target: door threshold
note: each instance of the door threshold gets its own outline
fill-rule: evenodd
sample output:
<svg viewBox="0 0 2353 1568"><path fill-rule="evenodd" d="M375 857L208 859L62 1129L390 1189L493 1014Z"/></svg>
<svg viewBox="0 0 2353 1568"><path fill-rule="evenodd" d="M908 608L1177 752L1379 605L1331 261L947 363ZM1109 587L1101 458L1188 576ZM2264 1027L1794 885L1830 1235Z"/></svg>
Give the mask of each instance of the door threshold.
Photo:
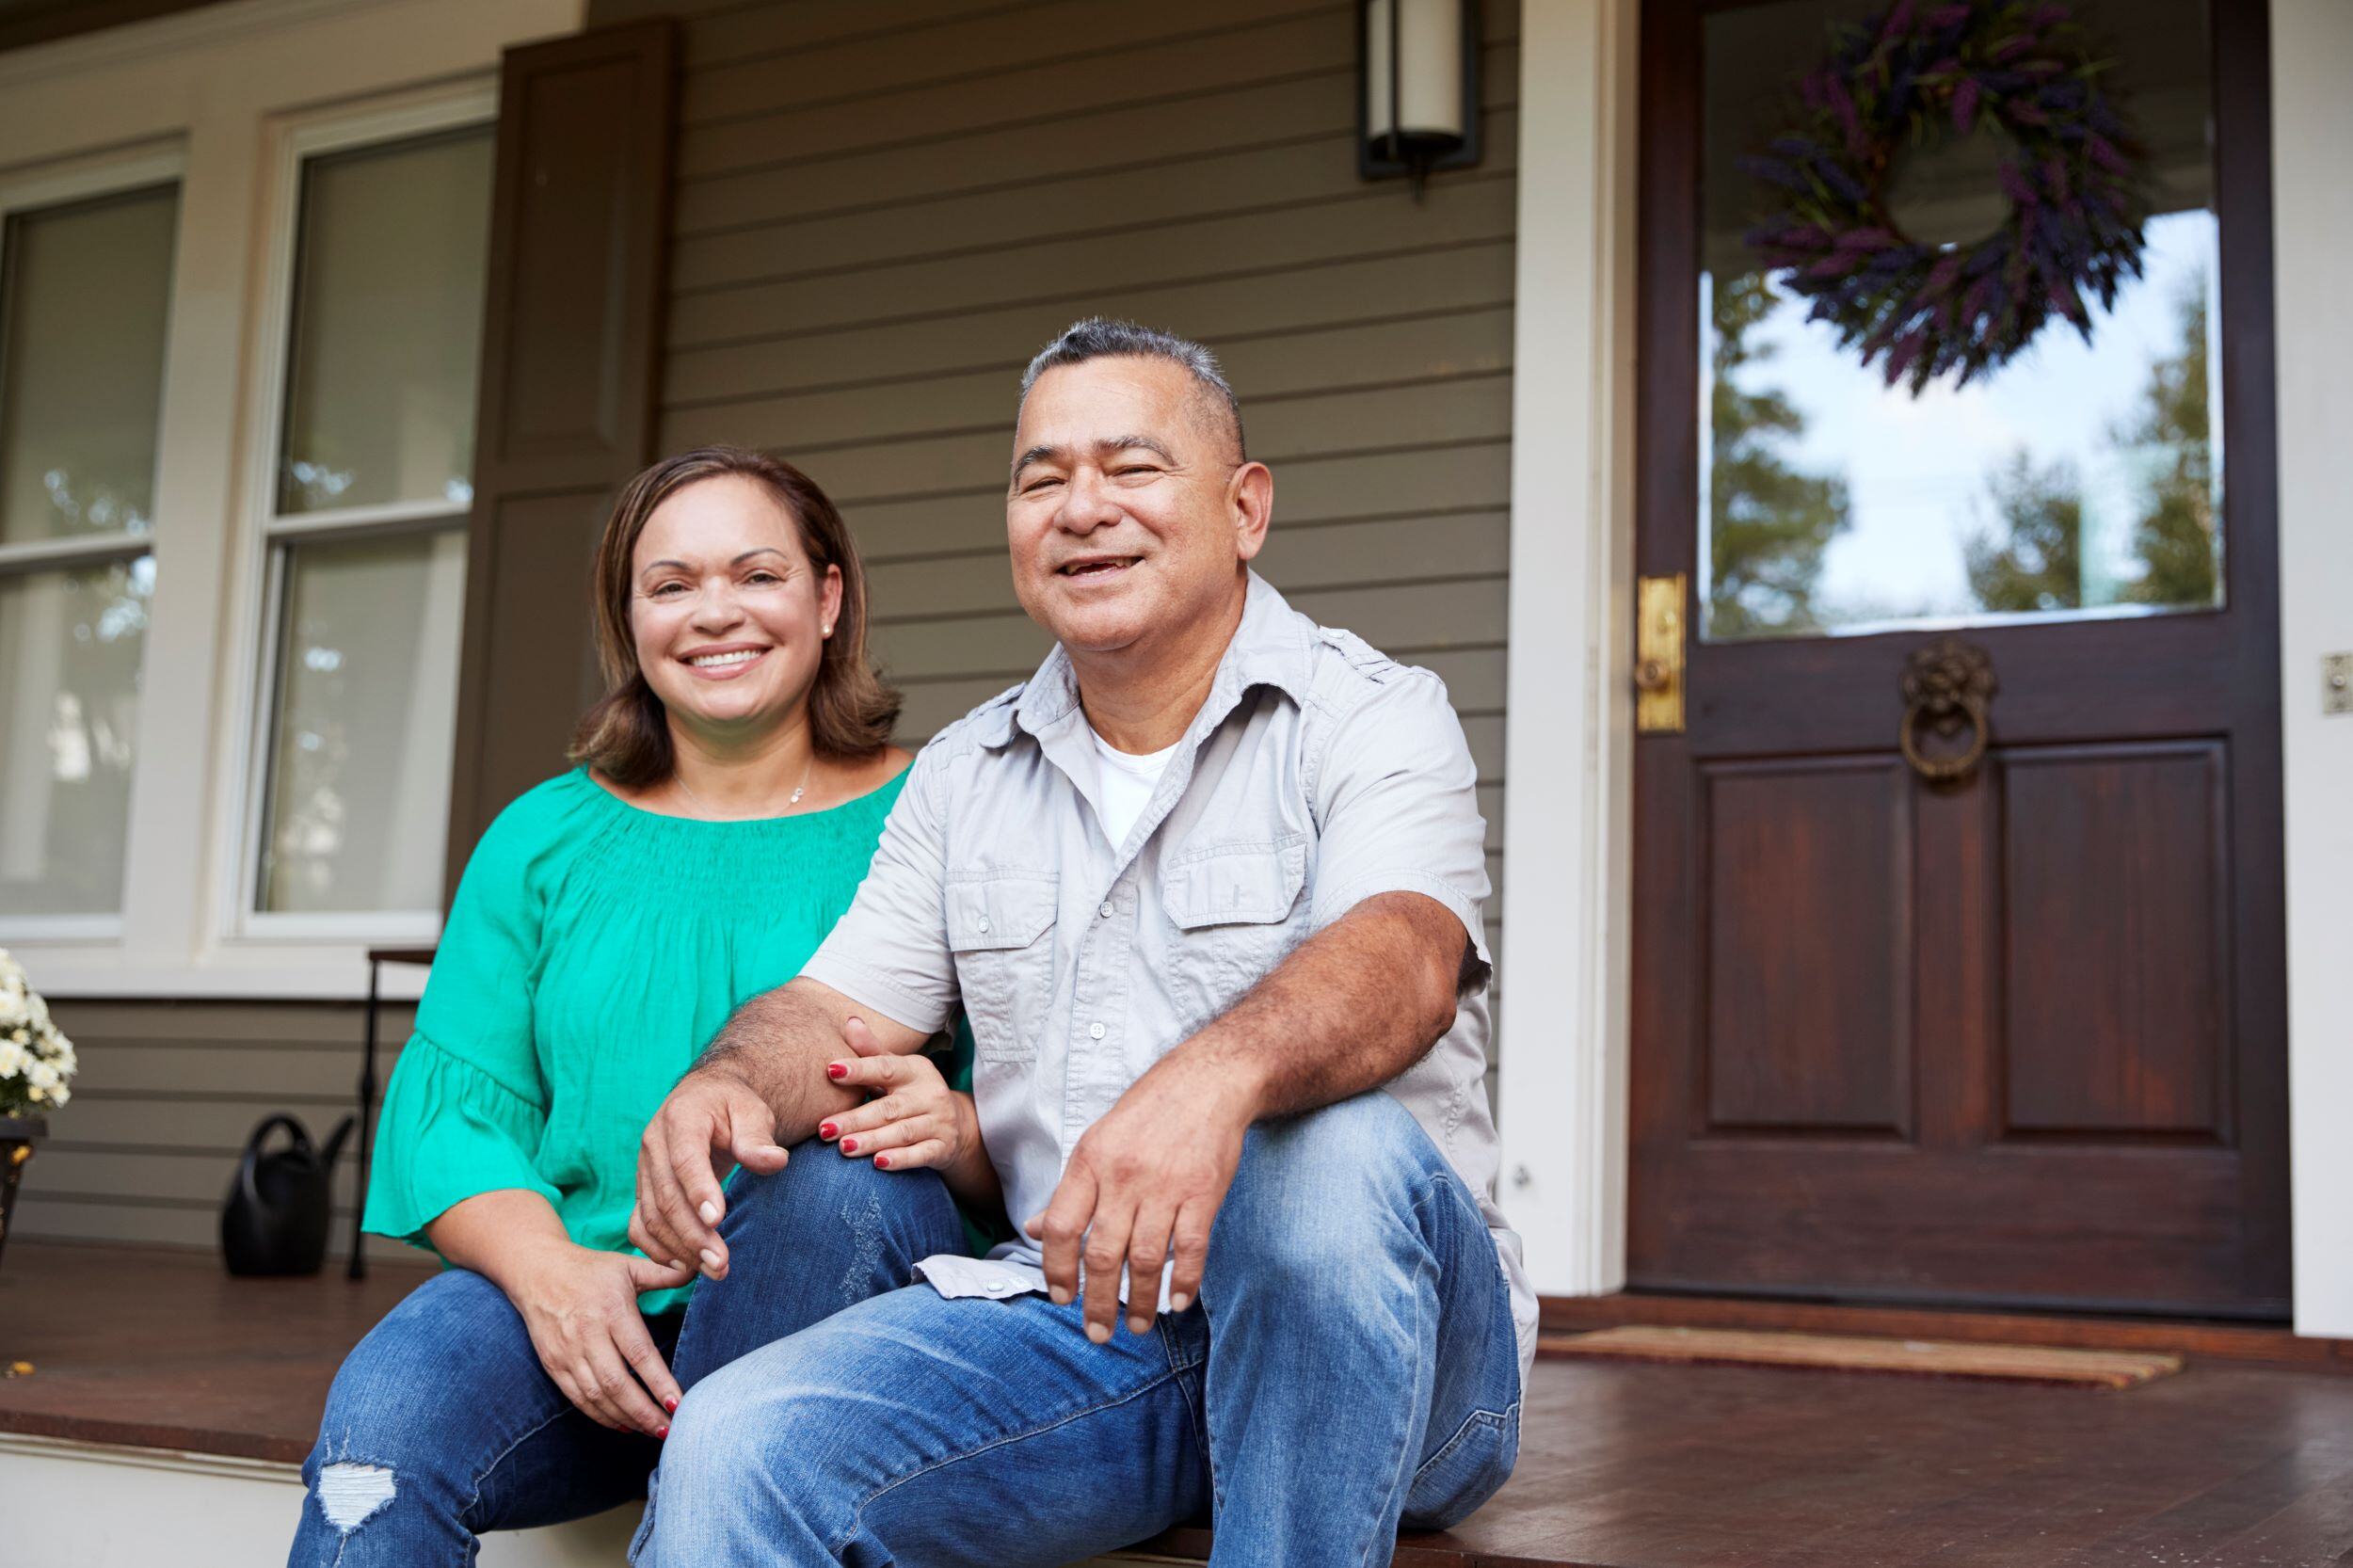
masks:
<svg viewBox="0 0 2353 1568"><path fill-rule="evenodd" d="M1631 1290L1593 1297L1542 1297L1539 1354L1552 1336L1632 1324L1835 1334L2100 1350L2176 1352L2189 1358L2353 1375L2353 1339L2297 1336L2290 1327L2189 1319L2176 1320L1959 1308L1845 1304L1768 1298Z"/></svg>

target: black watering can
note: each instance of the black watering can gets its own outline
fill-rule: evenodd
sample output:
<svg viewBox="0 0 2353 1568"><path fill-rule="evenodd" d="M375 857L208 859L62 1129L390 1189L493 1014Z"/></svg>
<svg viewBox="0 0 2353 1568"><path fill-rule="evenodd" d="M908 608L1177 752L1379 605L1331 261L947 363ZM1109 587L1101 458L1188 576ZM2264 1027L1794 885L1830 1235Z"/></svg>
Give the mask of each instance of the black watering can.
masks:
<svg viewBox="0 0 2353 1568"><path fill-rule="evenodd" d="M263 1119L249 1137L232 1181L221 1219L221 1243L228 1270L233 1275L279 1275L317 1273L324 1258L331 1218L331 1183L335 1160L357 1118L345 1115L320 1149L315 1149L300 1121L281 1112ZM273 1131L282 1128L291 1136L288 1145L264 1155L261 1147Z"/></svg>

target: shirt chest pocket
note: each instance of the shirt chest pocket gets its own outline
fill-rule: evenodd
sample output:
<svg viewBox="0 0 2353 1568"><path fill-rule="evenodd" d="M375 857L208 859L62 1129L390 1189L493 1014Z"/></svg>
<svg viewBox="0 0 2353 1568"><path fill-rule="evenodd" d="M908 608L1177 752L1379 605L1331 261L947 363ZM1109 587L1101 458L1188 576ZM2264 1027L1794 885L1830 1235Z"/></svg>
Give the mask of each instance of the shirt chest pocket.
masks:
<svg viewBox="0 0 2353 1568"><path fill-rule="evenodd" d="M1225 1011L1305 937L1306 912L1301 896L1306 878L1306 836L1298 833L1272 842L1204 846L1186 850L1162 868L1161 908L1172 925L1170 989L1185 1013L1182 1028L1187 1034Z"/></svg>
<svg viewBox="0 0 2353 1568"><path fill-rule="evenodd" d="M1054 874L993 872L952 877L946 885L947 930L963 1000L972 1023L978 1064L1033 1062L1051 1000L1058 883Z"/></svg>

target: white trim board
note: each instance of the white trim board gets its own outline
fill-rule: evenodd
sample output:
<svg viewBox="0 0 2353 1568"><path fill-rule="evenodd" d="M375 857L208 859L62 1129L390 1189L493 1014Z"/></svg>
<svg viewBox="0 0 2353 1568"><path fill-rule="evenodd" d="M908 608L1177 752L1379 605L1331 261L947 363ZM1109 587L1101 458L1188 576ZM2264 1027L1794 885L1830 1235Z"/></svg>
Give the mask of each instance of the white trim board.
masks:
<svg viewBox="0 0 2353 1568"><path fill-rule="evenodd" d="M1504 830L1507 865L1500 973L1561 978L1500 986L1501 1205L1523 1239L1530 1280L1540 1294L1599 1294L1620 1288L1625 1277L1631 715L1626 619L1632 559L1631 433L1635 34L1633 0L1526 0L1521 25L1521 157L1518 191Z"/></svg>
<svg viewBox="0 0 2353 1568"><path fill-rule="evenodd" d="M2353 107L2343 88L2353 76L2353 8L2341 0L2274 0L2271 6L2282 746L2295 1325L2300 1335L2353 1336L2353 714L2324 716L2320 658L2329 651L2353 650L2353 527L2347 514L2341 448L2353 423L2353 395L2343 368L2353 356L2353 315L2344 301L2343 259L2353 250L2353 184L2343 176L2344 151L2353 146Z"/></svg>

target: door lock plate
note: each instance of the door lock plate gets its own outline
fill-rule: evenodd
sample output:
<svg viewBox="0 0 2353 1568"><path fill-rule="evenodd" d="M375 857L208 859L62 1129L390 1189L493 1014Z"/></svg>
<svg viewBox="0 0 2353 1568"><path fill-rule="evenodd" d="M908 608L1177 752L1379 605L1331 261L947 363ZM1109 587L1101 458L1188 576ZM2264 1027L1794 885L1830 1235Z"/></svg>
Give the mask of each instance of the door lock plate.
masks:
<svg viewBox="0 0 2353 1568"><path fill-rule="evenodd" d="M1638 579L1636 670L1635 670L1637 733L1679 733L1685 729L1686 575L1678 573L1667 576Z"/></svg>

